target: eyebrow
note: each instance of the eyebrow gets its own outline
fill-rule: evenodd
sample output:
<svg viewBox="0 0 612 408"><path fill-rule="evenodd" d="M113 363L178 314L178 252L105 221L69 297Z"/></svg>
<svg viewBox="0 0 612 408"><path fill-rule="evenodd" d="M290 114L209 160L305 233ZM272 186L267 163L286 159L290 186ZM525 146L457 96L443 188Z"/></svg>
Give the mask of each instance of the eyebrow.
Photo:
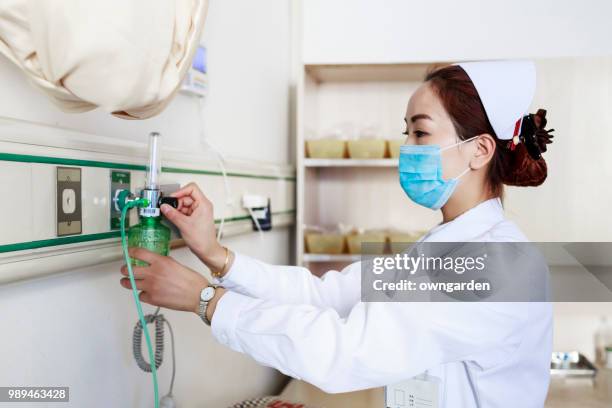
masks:
<svg viewBox="0 0 612 408"><path fill-rule="evenodd" d="M425 119L432 120L432 119L429 115L425 114L417 114L413 116L412 116L410 120L413 123L420 119ZM405 118L406 123L408 123L407 119Z"/></svg>

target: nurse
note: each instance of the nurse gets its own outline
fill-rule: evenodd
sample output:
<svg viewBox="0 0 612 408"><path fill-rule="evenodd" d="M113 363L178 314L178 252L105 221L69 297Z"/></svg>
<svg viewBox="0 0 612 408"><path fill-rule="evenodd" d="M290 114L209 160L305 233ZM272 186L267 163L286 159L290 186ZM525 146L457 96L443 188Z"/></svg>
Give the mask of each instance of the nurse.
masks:
<svg viewBox="0 0 612 408"><path fill-rule="evenodd" d="M164 257L136 248L130 254L151 266L133 268L141 300L149 304L197 313L220 342L292 377L304 380L328 392L344 392L387 385L387 406L395 407L393 397L415 395L429 400L429 407L542 407L547 393L552 339L552 315L550 303L408 303L404 302L370 303L360 302L360 263L355 263L340 271L329 271L320 279L303 267L270 265L224 247L216 241L212 204L193 183L174 194L181 201L178 211L166 205L161 210L180 230L189 248L212 272L216 285L169 257ZM407 139L400 156L400 182L407 195L418 204L442 212L443 221L422 239L433 242L520 242L528 240L514 223L505 219L502 205L503 185L534 186L544 182L548 170L541 155L552 136L545 129L545 111L525 117L535 90L535 66L529 61L469 62L445 67L430 73L421 87L410 97L405 118ZM122 287L130 288L129 279L121 278Z"/></svg>

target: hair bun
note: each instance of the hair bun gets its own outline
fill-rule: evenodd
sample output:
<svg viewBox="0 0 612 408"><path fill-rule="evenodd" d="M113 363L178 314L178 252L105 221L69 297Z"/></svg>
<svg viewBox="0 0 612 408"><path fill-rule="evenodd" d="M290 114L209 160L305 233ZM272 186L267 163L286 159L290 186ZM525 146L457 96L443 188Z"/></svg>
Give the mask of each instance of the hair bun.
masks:
<svg viewBox="0 0 612 408"><path fill-rule="evenodd" d="M537 186L543 183L547 176L547 165L541 154L547 151L547 145L552 143L554 129L548 130L544 129L547 123L546 114L546 109L539 109L535 114L531 114L525 117L524 122L527 121L521 130L521 143L515 145L511 151L507 151L503 156L503 168L502 181L504 184L516 186Z"/></svg>
<svg viewBox="0 0 612 408"><path fill-rule="evenodd" d="M529 154L525 146L522 143L517 145L514 151L504 155L504 163L502 177L502 182L507 185L516 186L537 186L542 184L547 177L547 165L543 157L535 161Z"/></svg>

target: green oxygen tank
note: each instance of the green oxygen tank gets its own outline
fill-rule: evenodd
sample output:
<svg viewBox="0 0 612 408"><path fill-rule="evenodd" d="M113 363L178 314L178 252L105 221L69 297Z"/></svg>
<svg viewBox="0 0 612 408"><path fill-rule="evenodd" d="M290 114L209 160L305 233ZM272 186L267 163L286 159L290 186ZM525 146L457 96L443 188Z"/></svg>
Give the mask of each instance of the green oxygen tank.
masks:
<svg viewBox="0 0 612 408"><path fill-rule="evenodd" d="M144 248L152 252L165 256L169 255L170 229L161 223L161 216L156 217L140 217L140 222L136 225L130 228L128 232L128 246ZM147 266L147 263L133 259L133 264L137 266Z"/></svg>
<svg viewBox="0 0 612 408"><path fill-rule="evenodd" d="M128 230L128 247L140 247L159 254L165 256L169 255L170 229L161 223L161 213L159 207L162 197L160 190L159 178L161 170L161 159L159 151L160 134L156 132L150 133L149 144L149 162L147 168L146 184L141 196L148 200L148 205L144 207L139 207L139 223ZM147 266L147 263L133 259L133 264L139 266Z"/></svg>

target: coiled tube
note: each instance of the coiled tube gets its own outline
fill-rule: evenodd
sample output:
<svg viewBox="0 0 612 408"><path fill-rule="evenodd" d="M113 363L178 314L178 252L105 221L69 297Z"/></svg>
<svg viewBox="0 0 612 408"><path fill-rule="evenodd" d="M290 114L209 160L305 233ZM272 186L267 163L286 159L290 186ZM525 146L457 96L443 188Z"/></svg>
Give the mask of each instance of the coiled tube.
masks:
<svg viewBox="0 0 612 408"><path fill-rule="evenodd" d="M168 396L172 396L174 381L175 381L176 367L175 349L174 340L174 335L172 327L170 323L163 314L159 314L160 308L158 307L154 314L149 314L144 316L144 320L146 324L155 324L155 347L154 358L155 368L159 369L163 361L164 345L164 324L167 325L171 336L172 360L172 373ZM152 365L146 361L142 352L142 346L143 328L140 319L135 325L133 332L133 354L137 364L144 372L151 372Z"/></svg>
<svg viewBox="0 0 612 408"><path fill-rule="evenodd" d="M155 324L155 349L154 358L155 368L159 369L163 361L164 343L164 315L155 313L156 314L149 314L144 316L144 319L147 325L153 323ZM141 322L137 321L133 331L133 352L136 362L140 369L146 372L151 372L151 366L150 362L146 361L142 353L142 346L143 328Z"/></svg>

